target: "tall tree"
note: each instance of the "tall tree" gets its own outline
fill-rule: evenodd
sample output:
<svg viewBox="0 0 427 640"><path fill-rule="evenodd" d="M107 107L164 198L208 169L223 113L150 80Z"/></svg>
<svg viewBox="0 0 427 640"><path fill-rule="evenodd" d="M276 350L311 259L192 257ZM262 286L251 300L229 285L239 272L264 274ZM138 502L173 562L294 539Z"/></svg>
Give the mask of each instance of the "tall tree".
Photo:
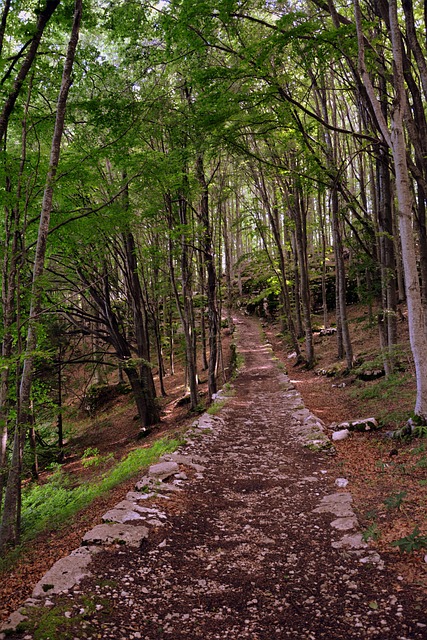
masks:
<svg viewBox="0 0 427 640"><path fill-rule="evenodd" d="M20 533L21 487L22 457L25 438L31 420L30 405L31 387L34 368L34 356L37 345L37 326L41 309L43 289L42 277L44 272L44 267L51 212L53 204L53 191L60 157L61 143L65 122L67 100L72 81L72 70L79 37L82 12L82 0L75 0L73 24L63 69L62 81L58 99L54 130L52 140L49 167L46 179L33 268L31 299L24 359L19 389L17 425L15 431L12 459L6 490L0 532L0 548L18 541ZM8 114L12 111L8 106L4 113ZM3 123L7 117L3 115Z"/></svg>

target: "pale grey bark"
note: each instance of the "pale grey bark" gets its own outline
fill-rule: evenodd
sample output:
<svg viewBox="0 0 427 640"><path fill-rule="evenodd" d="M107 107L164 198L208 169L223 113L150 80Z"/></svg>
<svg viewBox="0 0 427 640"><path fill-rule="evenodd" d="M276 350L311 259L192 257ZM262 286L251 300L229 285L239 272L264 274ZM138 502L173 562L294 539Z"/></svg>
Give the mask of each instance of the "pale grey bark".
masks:
<svg viewBox="0 0 427 640"><path fill-rule="evenodd" d="M407 161L407 149L404 128L405 109L407 104L404 78L401 34L398 22L396 0L389 0L389 20L394 68L393 80L395 93L391 115L391 125L390 130L383 114L365 66L364 38L362 28L360 9L358 0L354 0L354 5L359 51L359 64L363 79L383 137L392 151L396 182L396 191L398 203L398 216L407 303L410 341L416 373L417 390L415 413L427 420L427 337L425 331L425 323L416 258L416 250L413 232L413 207L411 183Z"/></svg>
<svg viewBox="0 0 427 640"><path fill-rule="evenodd" d="M396 190L399 208L399 224L408 310L408 315L410 342L416 371L417 393L415 408L415 413L427 420L427 338L425 330L425 322L417 266L415 245L413 233L412 218L413 207L411 185L407 163L407 151L404 130L404 113L406 102L401 45L401 35L398 23L396 0L389 0L390 31L394 63L394 74L395 98L391 121L391 141L396 179Z"/></svg>

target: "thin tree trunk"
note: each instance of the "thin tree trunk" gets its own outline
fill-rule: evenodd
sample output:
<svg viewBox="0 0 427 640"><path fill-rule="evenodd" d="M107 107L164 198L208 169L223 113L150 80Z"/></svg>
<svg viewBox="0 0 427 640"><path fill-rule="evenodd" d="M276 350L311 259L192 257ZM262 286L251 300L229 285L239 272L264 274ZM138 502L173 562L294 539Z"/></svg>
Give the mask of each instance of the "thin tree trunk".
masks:
<svg viewBox="0 0 427 640"><path fill-rule="evenodd" d="M346 302L346 284L345 267L343 255L343 249L339 218L338 213L338 194L334 185L332 191L332 217L333 225L334 245L336 264L336 279L337 301L337 319L339 316L342 341L344 349L348 369L353 368L353 355L351 342L348 325ZM337 323L337 334L338 332L338 321ZM340 344L338 349L340 352Z"/></svg>
<svg viewBox="0 0 427 640"><path fill-rule="evenodd" d="M188 246L185 234L185 229L187 221L186 212L187 203L182 196L179 199L179 204L180 222L183 228L181 236L181 272L182 300L181 298L176 277L175 270L172 240L171 235L169 237L169 249L168 253L170 278L175 298L176 304L180 317L184 333L186 360L186 377L188 381L190 392L190 405L193 410L197 408L199 401L197 371L194 317L194 312L192 299L191 272L189 263ZM168 193L165 197L165 205L168 216L169 228L171 232L173 229L173 222L172 199Z"/></svg>
<svg viewBox="0 0 427 640"><path fill-rule="evenodd" d="M6 29L7 21L10 9L11 4L11 0L5 0L2 13L0 25L0 58L2 54L4 38Z"/></svg>
<svg viewBox="0 0 427 640"><path fill-rule="evenodd" d="M233 307L232 274L232 260L231 239L229 229L229 214L226 206L222 206L220 202L223 224L223 232L224 248L225 266L226 288L226 304L227 322L229 330L232 334L234 330L233 315L232 311Z"/></svg>
<svg viewBox="0 0 427 640"><path fill-rule="evenodd" d="M301 285L300 268L298 259L296 235L295 231L292 231L292 248L293 262L294 284L293 288L295 307L295 326L298 339L304 337L304 331L301 310Z"/></svg>
<svg viewBox="0 0 427 640"><path fill-rule="evenodd" d="M131 303L133 319L137 348L137 354L140 361L139 368L139 375L141 384L143 388L143 392L138 392L138 396L143 396L146 404L144 411L144 418L140 415L144 428L149 427L159 422L160 418L159 409L156 402L156 394L150 361L150 353L147 326L147 322L143 296L141 285L138 274L135 240L130 230L123 237L123 241L125 252L126 268L129 288L131 296ZM136 397L138 407L138 400Z"/></svg>
<svg viewBox="0 0 427 640"><path fill-rule="evenodd" d="M207 371L209 367L207 351L206 326L205 307L204 303L205 289L205 281L203 265L203 261L202 252L198 252L199 279L200 291L201 295L202 303L200 307L200 327L201 339L202 361L202 370Z"/></svg>
<svg viewBox="0 0 427 640"><path fill-rule="evenodd" d="M218 356L218 344L219 322L217 306L217 282L214 257L214 253L212 233L209 208L209 193L204 168L202 155L198 155L196 163L196 172L198 180L202 190L200 205L200 218L203 228L203 242L202 253L207 274L208 324L209 322L209 349L208 372L208 392L209 400L211 400L213 394L217 392L216 372Z"/></svg>
<svg viewBox="0 0 427 640"><path fill-rule="evenodd" d="M326 221L324 213L324 198L319 190L317 199L318 205L319 220L321 232L322 258L322 270L321 281L322 299L323 321L323 325L325 329L329 327L329 322L327 298L327 285L326 280L327 276L326 257L326 248L327 244L326 237Z"/></svg>
<svg viewBox="0 0 427 640"><path fill-rule="evenodd" d="M21 488L22 455L26 432L31 421L30 400L34 361L34 355L37 345L37 323L41 307L42 289L41 278L43 274L53 197L53 191L60 155L61 141L64 128L67 99L72 80L71 75L79 37L82 9L82 0L76 0L75 4L72 30L64 66L59 96L48 171L44 193L34 261L30 307L25 355L20 383L19 394L18 414L11 465L6 491L2 520L0 530L0 548L18 543L20 532ZM57 7L58 2L51 2L47 4ZM0 120L0 137L1 133L1 118Z"/></svg>
<svg viewBox="0 0 427 640"><path fill-rule="evenodd" d="M295 203L293 208L296 233L296 245L298 260L300 266L301 288L301 297L304 320L304 325L306 352L306 366L311 369L314 365L315 359L313 335L311 320L311 311L310 290L307 259L305 225L303 219L301 197L301 193L295 192Z"/></svg>
<svg viewBox="0 0 427 640"><path fill-rule="evenodd" d="M19 95L24 82L31 68L37 53L38 48L45 28L53 13L60 3L60 0L47 0L45 8L38 13L37 23L33 37L29 46L27 54L16 76L13 87L6 100L0 115L0 142L5 135L10 116L13 111L16 101Z"/></svg>

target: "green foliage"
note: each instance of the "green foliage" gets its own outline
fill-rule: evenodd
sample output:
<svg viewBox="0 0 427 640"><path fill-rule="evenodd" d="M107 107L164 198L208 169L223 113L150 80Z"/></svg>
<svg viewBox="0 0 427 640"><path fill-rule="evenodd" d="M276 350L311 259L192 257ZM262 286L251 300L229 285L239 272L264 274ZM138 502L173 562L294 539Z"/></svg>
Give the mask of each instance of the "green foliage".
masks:
<svg viewBox="0 0 427 640"><path fill-rule="evenodd" d="M65 640L74 636L77 628L81 629L83 624L86 628L86 632L90 630L95 631L87 621L89 616L97 610L97 605L100 605L100 611L102 611L102 616L108 616L111 610L111 606L107 599L101 597L95 593L77 596L73 603L67 599L61 598L52 608L42 607L32 607L25 610L25 614L29 617L18 625L17 632L31 632L35 640ZM73 615L65 615L67 611L71 613L73 609Z"/></svg>
<svg viewBox="0 0 427 640"><path fill-rule="evenodd" d="M352 370L355 375L363 375L366 371L382 369L386 359L393 362L396 370L397 371L386 379L398 377L400 372L404 369L403 363L408 359L407 349L401 343L393 346L392 350L386 349L381 349L377 351L364 354L360 357L363 361ZM366 321L366 317L364 315L359 321ZM406 375L403 379L407 379Z"/></svg>
<svg viewBox="0 0 427 640"><path fill-rule="evenodd" d="M85 404L89 413L93 413L107 403L110 402L118 397L129 393L130 389L126 384L122 383L112 385L106 384L92 385L87 391L85 398Z"/></svg>
<svg viewBox="0 0 427 640"><path fill-rule="evenodd" d="M413 552L427 547L427 536L421 535L418 525L416 525L412 533L391 543L391 546L398 547L400 552L412 553Z"/></svg>
<svg viewBox="0 0 427 640"><path fill-rule="evenodd" d="M387 507L386 508L390 510L395 508L400 509L404 499L406 497L407 493L406 491L402 491L395 494L394 494L383 500L383 504Z"/></svg>
<svg viewBox="0 0 427 640"><path fill-rule="evenodd" d="M367 528L362 531L362 539L366 542L370 541L371 540L375 541L379 539L381 535L381 533L378 527L377 523L374 522L367 527Z"/></svg>
<svg viewBox="0 0 427 640"><path fill-rule="evenodd" d="M423 438L427 438L427 425L417 425L413 428L412 433L413 437Z"/></svg>
<svg viewBox="0 0 427 640"><path fill-rule="evenodd" d="M398 409L391 411L386 408L379 410L377 416L380 426L385 426L392 425L397 426L402 425L407 422L408 414L408 410L404 408ZM405 433L398 436L393 436L397 439L404 437Z"/></svg>
<svg viewBox="0 0 427 640"><path fill-rule="evenodd" d="M394 397L400 386L409 379L409 376L395 373L388 376L363 387L352 390L351 396L360 400L380 399L381 398L386 399ZM361 371L361 369L357 369L355 371Z"/></svg>
<svg viewBox="0 0 427 640"><path fill-rule="evenodd" d="M426 469L427 467L427 456L424 455L416 462L414 466L417 468Z"/></svg>
<svg viewBox="0 0 427 640"><path fill-rule="evenodd" d="M236 379L239 373L240 368L244 365L244 358L242 354L237 350L237 346L235 342L232 342L230 346L231 355L230 356L230 378L232 381Z"/></svg>
<svg viewBox="0 0 427 640"><path fill-rule="evenodd" d="M90 447L86 448L81 457L83 459L89 458L95 456L97 456L99 453L99 449L95 447Z"/></svg>
<svg viewBox="0 0 427 640"><path fill-rule="evenodd" d="M23 534L24 540L30 539L43 530L50 528L57 528L82 509L88 506L93 500L122 482L137 474L140 470L150 465L164 453L173 451L180 443L176 440L168 440L162 439L154 443L151 447L134 449L127 457L115 465L112 469L105 473L100 481L94 484L86 483L76 487L71 487L69 479L60 469L54 473L46 484L40 485L31 485L24 490L23 497L22 518Z"/></svg>
<svg viewBox="0 0 427 640"><path fill-rule="evenodd" d="M207 413L210 415L214 415L218 414L225 404L227 402L224 400L217 400L207 409Z"/></svg>
<svg viewBox="0 0 427 640"><path fill-rule="evenodd" d="M411 449L410 453L414 455L417 455L425 452L427 447L426 443L422 442L420 445Z"/></svg>
<svg viewBox="0 0 427 640"><path fill-rule="evenodd" d="M112 453L102 456L99 455L99 451L97 448L93 448L89 447L83 453L81 461L84 468L92 467L96 467L104 464L109 461L115 459Z"/></svg>

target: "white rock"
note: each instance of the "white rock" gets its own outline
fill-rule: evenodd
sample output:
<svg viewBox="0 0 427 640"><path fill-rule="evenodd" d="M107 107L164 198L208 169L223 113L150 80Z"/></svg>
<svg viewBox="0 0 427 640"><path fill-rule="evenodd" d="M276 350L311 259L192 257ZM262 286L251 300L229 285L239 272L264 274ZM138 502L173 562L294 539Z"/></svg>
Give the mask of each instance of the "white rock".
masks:
<svg viewBox="0 0 427 640"><path fill-rule="evenodd" d="M345 440L350 434L349 430L347 429L342 429L342 430L334 432L333 432L332 436L332 440L335 441Z"/></svg>
<svg viewBox="0 0 427 640"><path fill-rule="evenodd" d="M27 616L23 615L19 610L14 612L13 612L5 623L1 624L0 629L1 631L12 630L16 629L19 624L27 619ZM6 637L6 634L1 634L1 636Z"/></svg>
<svg viewBox="0 0 427 640"><path fill-rule="evenodd" d="M362 534L358 533L354 534L347 534L343 536L340 541L332 542L332 547L338 549L348 548L353 549L363 549L368 547L367 543L363 541Z"/></svg>
<svg viewBox="0 0 427 640"><path fill-rule="evenodd" d="M323 497L321 501L321 504L335 503L343 503L352 502L352 497L350 493L333 493L335 494L330 494Z"/></svg>
<svg viewBox="0 0 427 640"><path fill-rule="evenodd" d="M333 513L337 517L342 518L353 517L354 513L350 507L348 503L338 501L336 502L331 502L323 504L313 510L314 513Z"/></svg>
<svg viewBox="0 0 427 640"><path fill-rule="evenodd" d="M349 482L347 479L343 478L337 478L334 483L337 487L341 488L345 488L348 484Z"/></svg>

